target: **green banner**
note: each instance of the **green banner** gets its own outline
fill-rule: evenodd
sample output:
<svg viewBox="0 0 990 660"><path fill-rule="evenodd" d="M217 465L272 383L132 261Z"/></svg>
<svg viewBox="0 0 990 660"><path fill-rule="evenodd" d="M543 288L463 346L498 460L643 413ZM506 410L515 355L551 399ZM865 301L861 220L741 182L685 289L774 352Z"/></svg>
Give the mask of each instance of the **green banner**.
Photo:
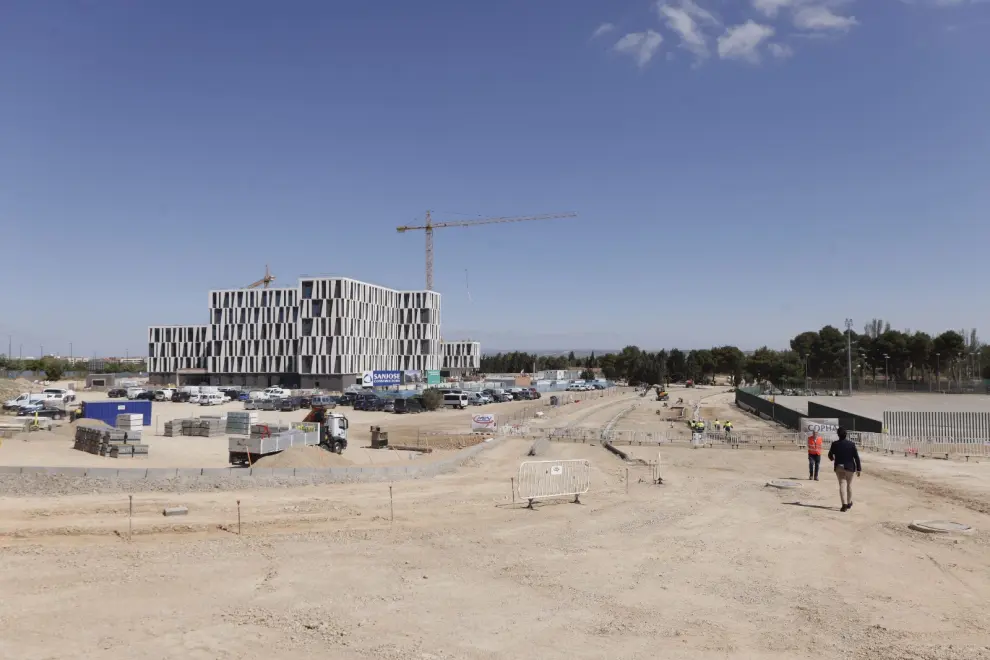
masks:
<svg viewBox="0 0 990 660"><path fill-rule="evenodd" d="M439 370L426 370L427 377L426 382L430 385L435 385L441 383L441 378Z"/></svg>

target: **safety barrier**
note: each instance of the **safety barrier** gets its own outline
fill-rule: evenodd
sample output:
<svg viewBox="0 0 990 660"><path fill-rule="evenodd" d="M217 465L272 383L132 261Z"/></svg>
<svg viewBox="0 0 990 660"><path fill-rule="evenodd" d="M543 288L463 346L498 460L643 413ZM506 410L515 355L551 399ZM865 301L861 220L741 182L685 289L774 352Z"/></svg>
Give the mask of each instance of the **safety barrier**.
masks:
<svg viewBox="0 0 990 660"><path fill-rule="evenodd" d="M573 460L543 461L527 461L520 464L517 481L517 492L520 498L528 501L530 508L534 500L566 496L575 496L575 502L579 502L580 495L587 493L590 487L591 465L589 460Z"/></svg>
<svg viewBox="0 0 990 660"><path fill-rule="evenodd" d="M990 458L990 441L983 439L966 440L894 436L876 433L861 433L857 439L857 443L862 450L903 456L950 458Z"/></svg>

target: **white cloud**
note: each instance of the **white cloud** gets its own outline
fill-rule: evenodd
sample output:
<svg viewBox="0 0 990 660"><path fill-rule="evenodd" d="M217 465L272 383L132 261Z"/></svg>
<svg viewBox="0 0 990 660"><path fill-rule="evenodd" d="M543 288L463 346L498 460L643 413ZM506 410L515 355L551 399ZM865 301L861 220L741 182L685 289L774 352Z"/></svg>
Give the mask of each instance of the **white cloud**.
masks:
<svg viewBox="0 0 990 660"><path fill-rule="evenodd" d="M672 6L661 1L656 2L656 9L658 13L665 21L668 28L679 35L681 42L681 46L694 54L699 58L706 58L709 54L707 40L699 24L702 23L714 25L720 24L715 16L691 0L681 0L679 6Z"/></svg>
<svg viewBox="0 0 990 660"><path fill-rule="evenodd" d="M794 15L794 25L800 29L809 30L832 30L845 31L858 24L857 18L850 16L838 16L827 7L823 6L807 6L797 10Z"/></svg>
<svg viewBox="0 0 990 660"><path fill-rule="evenodd" d="M616 42L613 47L615 51L632 56L639 67L643 67L650 62L663 41L662 35L652 30L648 30L644 32L626 34Z"/></svg>
<svg viewBox="0 0 990 660"><path fill-rule="evenodd" d="M614 31L615 27L612 23L607 22L598 26L593 33L591 38L593 39Z"/></svg>
<svg viewBox="0 0 990 660"><path fill-rule="evenodd" d="M752 0L752 5L757 11L770 18L775 17L781 9L793 5L796 0Z"/></svg>
<svg viewBox="0 0 990 660"><path fill-rule="evenodd" d="M773 36L775 32L774 27L759 24L749 19L746 23L728 28L724 34L718 39L718 52L720 57L724 59L740 59L755 63L760 60L759 47L765 40Z"/></svg>
<svg viewBox="0 0 990 660"><path fill-rule="evenodd" d="M793 54L793 49L788 45L776 43L768 43L768 49L772 56L778 59L785 59L791 57Z"/></svg>

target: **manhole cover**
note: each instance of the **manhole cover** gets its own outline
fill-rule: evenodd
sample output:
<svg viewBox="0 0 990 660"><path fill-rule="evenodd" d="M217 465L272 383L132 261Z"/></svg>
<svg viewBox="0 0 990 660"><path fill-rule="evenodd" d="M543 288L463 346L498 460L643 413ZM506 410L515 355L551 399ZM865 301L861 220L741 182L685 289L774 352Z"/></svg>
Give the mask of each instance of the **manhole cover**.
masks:
<svg viewBox="0 0 990 660"><path fill-rule="evenodd" d="M793 489L801 487L801 483L793 480L775 479L767 482L767 486L769 486L781 489Z"/></svg>
<svg viewBox="0 0 990 660"><path fill-rule="evenodd" d="M931 520L925 521L913 521L909 526L910 529L926 533L955 534L967 534L972 532L973 528L968 525L951 521Z"/></svg>

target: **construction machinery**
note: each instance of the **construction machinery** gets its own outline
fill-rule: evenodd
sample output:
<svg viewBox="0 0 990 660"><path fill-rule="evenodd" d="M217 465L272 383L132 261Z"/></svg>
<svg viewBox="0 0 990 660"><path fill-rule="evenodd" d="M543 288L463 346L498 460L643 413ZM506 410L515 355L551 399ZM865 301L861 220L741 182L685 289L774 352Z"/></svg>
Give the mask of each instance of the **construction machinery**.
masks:
<svg viewBox="0 0 990 660"><path fill-rule="evenodd" d="M255 282L243 288L252 289L262 286L266 289L268 288L272 281L276 280L275 276L270 273L268 265L266 263L265 270L265 275L262 279Z"/></svg>
<svg viewBox="0 0 990 660"><path fill-rule="evenodd" d="M577 213L559 213L527 216L497 217L459 221L436 223L432 221L431 211L427 210L424 224L416 226L401 226L396 228L399 233L416 230L421 230L425 231L426 253L426 289L432 291L434 281L433 272L434 252L433 233L435 229L451 227L469 227L478 225L529 221L577 217Z"/></svg>
<svg viewBox="0 0 990 660"><path fill-rule="evenodd" d="M656 395L656 399L658 402L663 401L669 401L669 394L663 386L657 385L655 387Z"/></svg>

